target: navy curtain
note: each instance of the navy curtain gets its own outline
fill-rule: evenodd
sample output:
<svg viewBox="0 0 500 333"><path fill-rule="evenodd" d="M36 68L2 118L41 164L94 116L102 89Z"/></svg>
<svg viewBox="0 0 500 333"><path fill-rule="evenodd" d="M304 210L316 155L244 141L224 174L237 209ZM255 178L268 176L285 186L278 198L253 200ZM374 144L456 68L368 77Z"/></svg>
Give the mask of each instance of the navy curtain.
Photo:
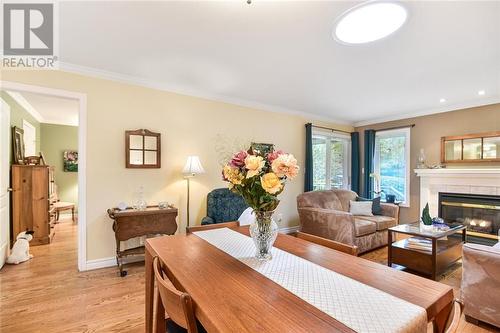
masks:
<svg viewBox="0 0 500 333"><path fill-rule="evenodd" d="M364 130L364 163L363 186L363 197L368 198L373 198L373 178L369 175L374 172L374 165L375 141L375 130Z"/></svg>
<svg viewBox="0 0 500 333"><path fill-rule="evenodd" d="M360 194L360 163L359 140L359 132L352 132L351 135L351 190L359 194Z"/></svg>
<svg viewBox="0 0 500 333"><path fill-rule="evenodd" d="M306 129L306 148L305 153L306 151L305 158L305 175L304 192L308 192L313 190L313 160L312 137L312 125L313 124L309 123L305 125Z"/></svg>

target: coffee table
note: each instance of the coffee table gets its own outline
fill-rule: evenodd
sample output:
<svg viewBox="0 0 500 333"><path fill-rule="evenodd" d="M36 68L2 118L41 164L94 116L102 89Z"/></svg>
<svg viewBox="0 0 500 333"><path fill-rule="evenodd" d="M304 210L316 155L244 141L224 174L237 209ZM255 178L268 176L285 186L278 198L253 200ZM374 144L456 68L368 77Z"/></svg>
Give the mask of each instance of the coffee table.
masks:
<svg viewBox="0 0 500 333"><path fill-rule="evenodd" d="M445 231L435 230L428 231L421 229L419 222L407 224L402 224L388 229L388 266L392 267L393 264L403 266L408 269L430 277L436 281L436 276L444 272L452 264L461 258L462 252L462 246L466 241L466 226L459 224L449 224L450 229ZM393 242L393 233L397 233L409 235L431 240L432 246L430 251L412 248L410 248L407 239L396 241ZM444 236L447 239L443 240Z"/></svg>

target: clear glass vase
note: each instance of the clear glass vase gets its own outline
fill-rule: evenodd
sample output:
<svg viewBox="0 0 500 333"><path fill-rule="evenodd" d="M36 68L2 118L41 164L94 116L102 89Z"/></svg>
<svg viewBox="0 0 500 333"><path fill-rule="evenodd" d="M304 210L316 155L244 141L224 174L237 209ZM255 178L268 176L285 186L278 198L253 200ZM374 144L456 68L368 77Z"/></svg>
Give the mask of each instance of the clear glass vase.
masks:
<svg viewBox="0 0 500 333"><path fill-rule="evenodd" d="M272 216L275 211L254 211L256 218L254 222L250 226L250 234L254 242L256 249L256 258L264 261L272 259L271 249L276 239L278 232L278 226L274 220Z"/></svg>

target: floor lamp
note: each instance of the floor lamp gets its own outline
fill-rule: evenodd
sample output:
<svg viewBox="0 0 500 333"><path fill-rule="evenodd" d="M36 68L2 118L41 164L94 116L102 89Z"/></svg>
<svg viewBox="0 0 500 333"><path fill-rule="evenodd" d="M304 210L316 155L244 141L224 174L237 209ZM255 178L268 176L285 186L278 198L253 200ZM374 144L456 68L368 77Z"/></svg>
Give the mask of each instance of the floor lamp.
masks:
<svg viewBox="0 0 500 333"><path fill-rule="evenodd" d="M186 163L182 172L183 172L184 176L187 180L187 228L190 224L190 179L196 175L199 174L205 173L198 156L188 156Z"/></svg>

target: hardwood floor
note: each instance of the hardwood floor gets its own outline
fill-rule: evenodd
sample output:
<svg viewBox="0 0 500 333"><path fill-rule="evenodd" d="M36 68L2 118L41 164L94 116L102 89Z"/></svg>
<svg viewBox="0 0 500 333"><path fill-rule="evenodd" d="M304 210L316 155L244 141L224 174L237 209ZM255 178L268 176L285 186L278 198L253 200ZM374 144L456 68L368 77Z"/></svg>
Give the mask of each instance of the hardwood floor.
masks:
<svg viewBox="0 0 500 333"><path fill-rule="evenodd" d="M127 265L128 275L124 278L119 277L117 268L110 268L81 273L77 272L77 229L75 224L67 221L57 225L55 240L49 245L31 247L31 252L36 257L28 262L18 265L6 265L0 272L0 332L4 333L41 333L120 332L127 333L144 332L144 297L145 283L143 263ZM475 333L492 332L492 330L466 323L462 318L459 329L460 333ZM461 271L458 269L444 278L441 282L451 285L457 292L460 281ZM365 255L367 259L385 263L387 253L385 248Z"/></svg>
<svg viewBox="0 0 500 333"><path fill-rule="evenodd" d="M49 245L31 247L31 253L35 256L31 261L18 265L6 265L0 272L0 332L18 333L37 332L44 333L75 332L144 332L144 294L145 284L143 262L128 267L128 275L125 279L118 276L116 268L111 268L79 273L77 269L77 225L70 223L58 223L54 242Z"/></svg>

